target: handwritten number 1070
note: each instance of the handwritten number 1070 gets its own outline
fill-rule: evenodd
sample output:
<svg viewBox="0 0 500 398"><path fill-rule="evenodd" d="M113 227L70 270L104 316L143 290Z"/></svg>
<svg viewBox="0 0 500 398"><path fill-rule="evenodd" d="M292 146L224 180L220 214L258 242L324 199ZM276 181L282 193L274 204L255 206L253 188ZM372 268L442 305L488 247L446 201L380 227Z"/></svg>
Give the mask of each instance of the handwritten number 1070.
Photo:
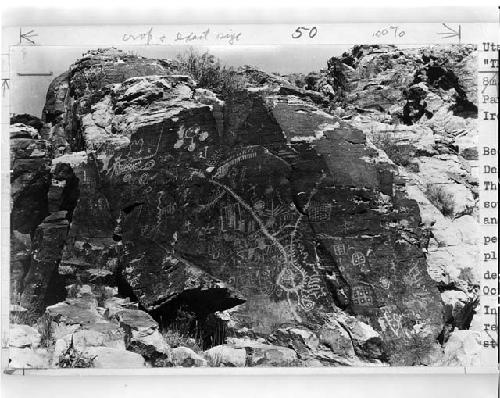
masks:
<svg viewBox="0 0 500 398"><path fill-rule="evenodd" d="M397 26L390 26L390 27L379 30L378 30L372 35L378 38L385 36L393 32L394 38L400 37L399 38L403 37L407 33L403 30L399 28L401 27Z"/></svg>
<svg viewBox="0 0 500 398"><path fill-rule="evenodd" d="M305 37L314 38L317 34L317 29L314 25L312 28L304 27L297 27L297 28L292 34L292 38L296 39L301 38L304 33Z"/></svg>

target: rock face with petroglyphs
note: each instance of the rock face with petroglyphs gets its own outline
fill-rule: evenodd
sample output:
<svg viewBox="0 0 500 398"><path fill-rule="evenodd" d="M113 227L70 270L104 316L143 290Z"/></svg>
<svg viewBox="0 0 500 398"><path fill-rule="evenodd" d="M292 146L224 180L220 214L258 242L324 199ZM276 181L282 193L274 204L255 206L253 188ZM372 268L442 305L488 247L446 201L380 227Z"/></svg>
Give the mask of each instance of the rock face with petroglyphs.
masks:
<svg viewBox="0 0 500 398"><path fill-rule="evenodd" d="M472 318L478 302L479 270L475 266L478 262L478 185L477 76L477 60L475 50L469 46L452 46L401 50L391 46L356 46L351 52L330 60L326 77L340 94L332 107L340 107L343 118L348 119L352 125L366 132L367 139L379 149L383 151L397 168L397 174L405 179L405 190L409 198L417 203L421 219L421 230L428 235L428 243L424 246L428 273L438 285L442 301L445 305L444 319L447 324L440 337L441 342L470 339L475 342L482 326ZM476 349L473 361L478 361Z"/></svg>
<svg viewBox="0 0 500 398"><path fill-rule="evenodd" d="M473 280L463 284L464 295L451 295L442 288L446 283L464 281L465 276L445 269L440 280L433 269L444 245L437 244L433 259L429 252L440 232L426 227L428 212L416 192L413 161L402 168L374 138L397 118L402 122L401 135L420 156L422 184L441 178L442 162L458 162L474 150L466 142L458 154L450 152L452 132L431 130L448 118L468 132L473 123L473 85L461 81L469 72L467 55L439 71L422 53L366 47L329 62L329 69L311 78L308 87L298 87L287 78L268 74L247 66L235 72L233 90L201 87L177 61L152 60L109 49L89 52L50 85L39 136L23 131L11 136L17 158L32 157L42 144L49 148L43 210L27 243L21 239L28 232L14 225L20 300L18 304L42 325L50 324L58 330L55 366L65 366L77 351L87 354L95 366L114 366L130 358L130 366L291 366L431 365L446 362L445 345L453 328L467 329L473 305ZM472 176L457 172L456 219L442 219L442 229L452 223L458 232L467 227L474 198ZM436 63L444 56L437 50L431 57Z"/></svg>

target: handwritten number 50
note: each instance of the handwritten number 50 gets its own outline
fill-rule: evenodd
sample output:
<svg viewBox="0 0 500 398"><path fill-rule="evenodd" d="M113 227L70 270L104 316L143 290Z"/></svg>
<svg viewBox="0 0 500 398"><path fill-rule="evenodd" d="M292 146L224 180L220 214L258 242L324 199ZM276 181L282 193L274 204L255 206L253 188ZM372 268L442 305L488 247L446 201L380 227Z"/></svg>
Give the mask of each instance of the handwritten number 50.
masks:
<svg viewBox="0 0 500 398"><path fill-rule="evenodd" d="M305 33L307 32L309 38L314 38L317 34L317 29L315 26L311 28L303 27L297 27L297 28L292 34L292 38L297 39L301 37L302 37L303 33Z"/></svg>

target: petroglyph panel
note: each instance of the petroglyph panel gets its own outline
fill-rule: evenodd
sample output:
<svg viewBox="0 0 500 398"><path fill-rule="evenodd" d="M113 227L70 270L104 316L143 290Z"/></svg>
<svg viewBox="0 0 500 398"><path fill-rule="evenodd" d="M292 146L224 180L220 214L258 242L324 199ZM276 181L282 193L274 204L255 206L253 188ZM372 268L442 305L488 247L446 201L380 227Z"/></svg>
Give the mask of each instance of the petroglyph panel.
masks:
<svg viewBox="0 0 500 398"><path fill-rule="evenodd" d="M136 355L147 367L216 363L210 352L236 349L240 366L369 366L453 364L460 361L477 329L478 276L472 261L475 238L470 232L476 223L477 181L473 169L477 161L475 130L475 88L470 85L477 61L473 50L465 46L413 48L357 45L340 56L330 53L316 73L271 74L255 66L232 68L210 54L190 52L171 59L153 59L111 48L88 51L50 84L42 120L28 115L12 115L11 135L12 161L12 305L35 326L48 316L53 326L64 321L56 311L75 312L75 330L50 344L75 343L71 350L80 349L79 333L112 327L125 333L121 351ZM146 31L119 34L130 45L146 39L150 55L161 49L158 25ZM229 39L223 32L177 33L182 43ZM447 198L429 189L439 185L453 195L453 210L439 202ZM301 42L314 39L303 26ZM11 50L24 56L29 49L13 46ZM179 352L192 356L179 364ZM245 37L230 34L234 44Z"/></svg>

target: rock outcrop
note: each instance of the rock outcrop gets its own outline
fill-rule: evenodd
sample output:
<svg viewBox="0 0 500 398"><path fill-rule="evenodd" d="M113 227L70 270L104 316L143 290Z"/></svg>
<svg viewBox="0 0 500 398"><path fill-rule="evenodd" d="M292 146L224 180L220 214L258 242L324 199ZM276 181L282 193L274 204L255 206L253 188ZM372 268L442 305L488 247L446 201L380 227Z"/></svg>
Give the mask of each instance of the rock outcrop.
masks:
<svg viewBox="0 0 500 398"><path fill-rule="evenodd" d="M437 283L446 308L445 319L448 326L441 337L442 341L449 337L449 329L464 330L456 333L471 333L471 342L479 330L468 330L478 301L479 271L475 266L478 262L478 186L477 123L476 54L472 48L459 46L427 48L402 51L394 47L380 47L360 46L353 49L352 53L330 60L328 73L343 89L343 95L336 105L342 105L344 119L349 119L351 124L366 131L368 139L386 154L398 168L398 174L406 180L405 189L409 197L418 204L423 229L428 235L428 243L424 246L428 273Z"/></svg>
<svg viewBox="0 0 500 398"><path fill-rule="evenodd" d="M10 149L11 157L10 161L11 173L11 228L25 234L33 234L36 227L48 213L47 194L51 181L50 176L51 146L48 141L40 138L39 134L33 127L20 123L10 125Z"/></svg>
<svg viewBox="0 0 500 398"><path fill-rule="evenodd" d="M12 145L16 160L30 160L17 191L29 198L13 207L13 231L32 234L31 242L15 247L21 303L35 317L43 315L56 330L54 365L71 363L75 351L82 354L92 366L294 366L433 365L447 361L456 365L464 355L451 352L445 342L470 341L449 331L468 329L477 299L477 275L469 268L477 241L470 228L476 224L475 133L473 53L460 49L399 50L395 48L355 47L351 53L329 61L327 71L307 78L302 88L293 83L300 79L275 76L249 67L238 70L233 90L199 86L179 63L132 56L114 49L91 51L49 86L40 134L27 126L13 125ZM196 349L168 341L167 330L197 341ZM40 214L28 222L23 214L29 207Z"/></svg>

